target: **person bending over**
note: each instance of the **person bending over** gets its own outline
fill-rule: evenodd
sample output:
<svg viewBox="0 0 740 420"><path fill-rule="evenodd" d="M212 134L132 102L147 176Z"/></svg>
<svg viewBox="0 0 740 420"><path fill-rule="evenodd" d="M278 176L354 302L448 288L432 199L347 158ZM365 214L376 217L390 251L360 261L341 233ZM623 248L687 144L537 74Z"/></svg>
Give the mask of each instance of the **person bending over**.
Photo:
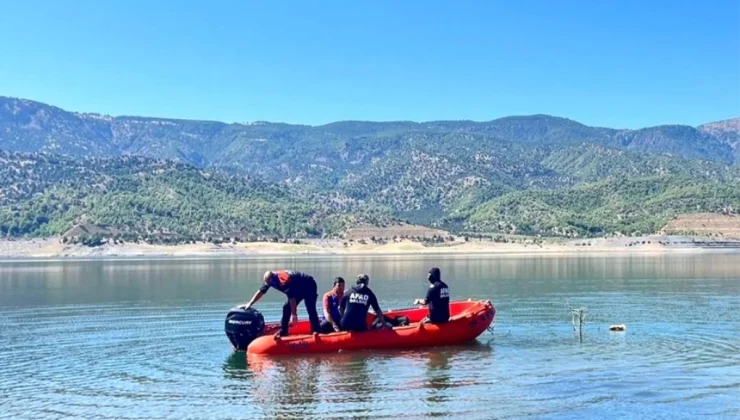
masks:
<svg viewBox="0 0 740 420"><path fill-rule="evenodd" d="M274 335L277 337L283 337L288 336L288 331L289 322L293 323L297 322L297 306L303 299L308 315L312 332L316 333L320 333L320 325L316 305L318 296L317 287L317 283L313 277L305 273L289 270L281 270L277 271L268 271L264 273L263 278L264 283L246 305L244 309L247 309L259 301L264 294L266 294L271 287L285 294L287 299L283 307L281 322L281 328L279 332Z"/></svg>

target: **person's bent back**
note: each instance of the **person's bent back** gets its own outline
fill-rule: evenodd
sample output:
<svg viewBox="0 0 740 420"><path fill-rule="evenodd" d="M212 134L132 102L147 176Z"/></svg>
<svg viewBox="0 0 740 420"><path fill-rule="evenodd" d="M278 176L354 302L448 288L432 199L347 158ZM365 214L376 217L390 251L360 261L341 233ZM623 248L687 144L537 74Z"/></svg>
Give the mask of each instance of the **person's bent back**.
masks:
<svg viewBox="0 0 740 420"><path fill-rule="evenodd" d="M301 272L290 270L280 270L276 271L266 271L263 276L263 284L257 291L252 298L243 308L247 309L259 301L263 295L267 293L271 287L285 294L287 299L283 307L280 332L276 333L276 337L284 337L288 335L289 331L289 324L297 323L297 304L303 301L307 310L312 332L316 333L320 333L320 323L316 308L316 303L318 296L317 285L315 279L310 275Z"/></svg>

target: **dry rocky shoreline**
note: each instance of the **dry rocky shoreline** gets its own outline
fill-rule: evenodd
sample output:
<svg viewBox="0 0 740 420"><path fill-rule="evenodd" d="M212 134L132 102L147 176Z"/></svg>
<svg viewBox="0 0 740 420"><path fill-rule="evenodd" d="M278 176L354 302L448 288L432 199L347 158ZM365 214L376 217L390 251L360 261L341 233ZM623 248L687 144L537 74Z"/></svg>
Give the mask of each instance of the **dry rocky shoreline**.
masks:
<svg viewBox="0 0 740 420"><path fill-rule="evenodd" d="M651 235L653 236L570 240L544 239L536 243L524 241L504 243L487 240L471 239L432 245L408 240L391 241L382 243L335 240L302 240L298 243L244 242L213 244L200 242L187 244L167 245L140 243L109 243L92 247L79 244L63 243L58 237L38 239L0 239L0 259L35 259L143 257L181 257L232 256L236 257L281 256L380 255L435 254L530 254L534 255L599 253L626 254L638 254L684 252L703 252L715 249L740 251L740 240L711 237Z"/></svg>

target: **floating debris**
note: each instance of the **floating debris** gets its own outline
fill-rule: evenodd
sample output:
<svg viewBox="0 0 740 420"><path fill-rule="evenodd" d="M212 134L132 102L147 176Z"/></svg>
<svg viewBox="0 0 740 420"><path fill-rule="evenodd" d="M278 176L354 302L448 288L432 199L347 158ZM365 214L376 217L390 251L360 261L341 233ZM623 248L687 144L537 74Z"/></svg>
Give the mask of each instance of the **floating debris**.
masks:
<svg viewBox="0 0 740 420"><path fill-rule="evenodd" d="M610 325L609 328L610 331L625 331L626 329L626 325L622 324L617 324L613 325Z"/></svg>

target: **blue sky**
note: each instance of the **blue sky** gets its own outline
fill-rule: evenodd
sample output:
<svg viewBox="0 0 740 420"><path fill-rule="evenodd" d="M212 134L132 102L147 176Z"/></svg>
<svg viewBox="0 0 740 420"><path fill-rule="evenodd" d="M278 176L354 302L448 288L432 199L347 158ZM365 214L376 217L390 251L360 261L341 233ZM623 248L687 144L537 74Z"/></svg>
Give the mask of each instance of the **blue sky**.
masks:
<svg viewBox="0 0 740 420"><path fill-rule="evenodd" d="M3 1L0 17L0 95L27 98L82 112L217 120L229 122L264 120L317 125L339 120L427 120L452 119L489 120L509 115L550 114L569 118L591 125L627 128L676 123L693 125L740 116L740 7L737 0L687 1L446 1L317 1L313 2L179 1Z"/></svg>

